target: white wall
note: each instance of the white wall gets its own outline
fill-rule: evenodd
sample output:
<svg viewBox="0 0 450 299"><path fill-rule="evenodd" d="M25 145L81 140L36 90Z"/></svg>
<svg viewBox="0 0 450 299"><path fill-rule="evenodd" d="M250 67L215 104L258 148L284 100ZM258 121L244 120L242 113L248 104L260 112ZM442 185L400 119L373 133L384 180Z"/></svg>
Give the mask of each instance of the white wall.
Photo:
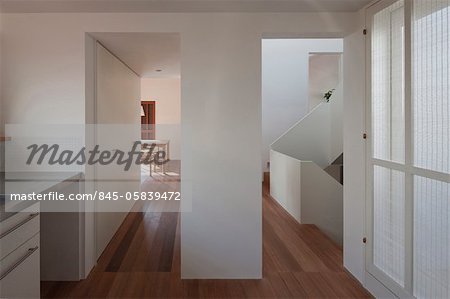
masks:
<svg viewBox="0 0 450 299"><path fill-rule="evenodd" d="M351 13L242 13L197 14L119 13L83 14L38 13L34 14L7 14L2 17L5 41L2 46L3 96L6 121L36 123L85 123L85 32L180 32L182 49L181 58L183 77L182 88L183 160L182 195L192 198L192 212L181 215L182 276L186 278L259 278L262 274L261 159L261 81L261 36L316 36L318 31L322 37L342 37L355 28L355 14ZM230 147L230 142L243 145L236 150ZM183 145L192 144L191 150ZM187 189L192 189L190 197Z"/></svg>
<svg viewBox="0 0 450 299"><path fill-rule="evenodd" d="M3 113L4 115L3 102L3 98L1 94L0 95L0 136L4 136L4 127L5 123L4 122L4 118ZM4 146L4 142L0 142L0 171L4 171L4 157L5 153ZM2 15L0 12L0 70L2 66L2 58L1 51L2 53L3 35L3 31L1 17L2 19ZM2 90L2 74L0 71L0 90Z"/></svg>
<svg viewBox="0 0 450 299"><path fill-rule="evenodd" d="M344 183L344 265L350 272L362 282L364 281L365 261L364 244L361 242L365 234L365 144L362 137L365 130L365 41L361 26L361 30L354 33L344 39L344 52L343 56L344 70Z"/></svg>
<svg viewBox="0 0 450 299"><path fill-rule="evenodd" d="M115 148L126 152L130 150L133 142L140 140L140 78L131 70L101 45L97 42L96 51L96 120L98 124L114 125L114 128L110 126L97 126L97 143L102 148ZM98 259L134 203L123 199L120 203L116 202L113 209L109 201L97 202L96 211L112 211L110 212L96 212L96 243L97 257ZM121 165L103 165L96 167L96 189L100 191L118 192L123 195L127 192L140 191L140 167L131 167L129 171L124 171ZM115 128L116 124L121 128Z"/></svg>
<svg viewBox="0 0 450 299"><path fill-rule="evenodd" d="M331 116L331 103L322 103L302 119L271 145L271 149L287 155L302 161L312 161L318 165L323 169L331 163L333 158L331 155L331 127L332 129Z"/></svg>
<svg viewBox="0 0 450 299"><path fill-rule="evenodd" d="M97 43L96 67L96 88L97 96L96 100L97 110L97 124L134 124L139 130L140 120L140 108L139 108L141 93L140 86L141 82L139 77L105 48L101 44ZM138 134L132 137L140 136ZM136 140L134 137L132 140Z"/></svg>
<svg viewBox="0 0 450 299"><path fill-rule="evenodd" d="M330 105L330 110L331 118L330 123L331 127L330 132L330 163L334 162L343 152L343 81L341 77L331 99L329 103Z"/></svg>
<svg viewBox="0 0 450 299"><path fill-rule="evenodd" d="M97 43L95 39L88 34L85 34L85 120L85 124L92 124L96 122L96 67ZM79 239L84 241L84 264L82 276L81 278L86 278L92 269L96 264L98 255L96 245L95 213L92 211L95 211L96 203L85 202L84 211L88 211L84 215L84 237L82 234ZM95 167L92 165L85 165L85 173L84 192L92 194L95 192L96 188L94 181L95 177ZM92 148L96 144L95 129L93 126L86 126L85 131L85 144L87 148Z"/></svg>
<svg viewBox="0 0 450 299"><path fill-rule="evenodd" d="M336 88L341 78L341 54L311 54L309 58L309 86L308 84L309 91L309 112L319 104L324 101L324 94L330 90ZM333 99L335 95L333 95L331 99Z"/></svg>
<svg viewBox="0 0 450 299"><path fill-rule="evenodd" d="M4 115L3 103L3 99L1 93L0 95L0 135L1 137L4 133L4 120L3 113ZM2 63L2 48L3 40L2 15L0 10L0 69L1 71ZM2 72L0 72L0 90L2 90ZM3 166L2 167L3 164L0 165L0 170L1 170ZM0 160L1 161L2 161L1 157Z"/></svg>
<svg viewBox="0 0 450 299"><path fill-rule="evenodd" d="M320 104L324 102L324 93L330 90L335 89L329 102L330 108L330 123L331 127L330 132L330 161L333 161L343 153L343 122L342 118L343 112L343 93L342 54L311 54L309 60L309 107L310 111Z"/></svg>
<svg viewBox="0 0 450 299"><path fill-rule="evenodd" d="M342 39L263 39L262 46L262 110L263 132L262 161L263 169L267 172L267 163L269 160L269 152L270 144L273 142L309 112L309 57L311 52L318 53L339 53L343 51Z"/></svg>
<svg viewBox="0 0 450 299"><path fill-rule="evenodd" d="M291 215L300 223L315 225L335 242L342 246L343 232L343 219L342 208L343 202L342 193L342 185L330 176L314 163L301 161L273 150L270 151L271 165L270 192L272 197Z"/></svg>
<svg viewBox="0 0 450 299"><path fill-rule="evenodd" d="M141 99L144 101L156 101L156 114L155 118L156 122L156 139L170 140L170 159L175 160L180 160L181 156L181 139L179 127L181 120L181 83L179 78L141 78Z"/></svg>
<svg viewBox="0 0 450 299"><path fill-rule="evenodd" d="M141 78L141 99L144 101L156 101L156 124L180 124L181 116L181 93L180 78Z"/></svg>
<svg viewBox="0 0 450 299"><path fill-rule="evenodd" d="M283 208L299 222L301 222L301 165L301 161L271 149L270 154L271 167L270 186L270 194Z"/></svg>
<svg viewBox="0 0 450 299"><path fill-rule="evenodd" d="M315 225L338 245L342 246L343 240L343 186L314 163L312 162L302 162L301 165L301 203L302 207L301 214L301 219L302 223Z"/></svg>

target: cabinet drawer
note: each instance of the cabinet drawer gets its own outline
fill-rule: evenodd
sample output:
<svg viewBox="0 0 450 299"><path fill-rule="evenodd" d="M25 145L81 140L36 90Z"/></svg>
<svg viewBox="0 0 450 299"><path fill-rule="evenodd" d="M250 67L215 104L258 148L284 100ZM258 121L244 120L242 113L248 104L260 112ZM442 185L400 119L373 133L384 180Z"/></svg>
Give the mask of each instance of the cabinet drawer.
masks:
<svg viewBox="0 0 450 299"><path fill-rule="evenodd" d="M0 259L2 259L35 235L39 232L40 228L40 217L38 212L21 212L1 223L0 236Z"/></svg>
<svg viewBox="0 0 450 299"><path fill-rule="evenodd" d="M0 223L0 236L4 235L7 232L18 225L19 224L23 222L23 220L27 219L30 214L35 214L40 212L39 208L41 204L37 203L33 205L20 212L16 213L12 216L4 220Z"/></svg>
<svg viewBox="0 0 450 299"><path fill-rule="evenodd" d="M39 239L39 234L37 234L21 246L5 257L0 262L0 298L39 298L40 294L40 262Z"/></svg>

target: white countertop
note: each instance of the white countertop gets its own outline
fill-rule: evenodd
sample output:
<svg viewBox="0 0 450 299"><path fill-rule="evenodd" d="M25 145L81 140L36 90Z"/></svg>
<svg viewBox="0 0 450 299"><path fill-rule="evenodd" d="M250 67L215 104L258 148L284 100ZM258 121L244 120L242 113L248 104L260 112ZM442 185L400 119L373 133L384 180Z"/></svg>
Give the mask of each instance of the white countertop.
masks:
<svg viewBox="0 0 450 299"><path fill-rule="evenodd" d="M34 201L25 201L13 202L8 200L8 196L15 193L20 194L29 194L33 193L37 194L46 192L52 188L63 182L68 182L72 181L76 182L83 179L83 174L79 172L25 172L10 172L6 173L0 173L0 195L1 193L0 202L0 220L3 221L16 213L24 210L35 203Z"/></svg>

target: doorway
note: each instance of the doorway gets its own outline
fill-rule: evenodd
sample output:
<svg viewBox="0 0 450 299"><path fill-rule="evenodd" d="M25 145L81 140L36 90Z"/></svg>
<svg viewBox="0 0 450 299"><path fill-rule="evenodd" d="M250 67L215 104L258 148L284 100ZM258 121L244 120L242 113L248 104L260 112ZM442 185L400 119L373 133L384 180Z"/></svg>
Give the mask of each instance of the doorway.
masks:
<svg viewBox="0 0 450 299"><path fill-rule="evenodd" d="M142 106L141 115L141 139L144 140L154 140L155 138L155 125L156 119L155 121L156 113L156 102L154 101L141 101L141 108Z"/></svg>
<svg viewBox="0 0 450 299"><path fill-rule="evenodd" d="M166 237L174 240L173 227L177 227L178 204L151 206L143 201L129 200L133 194L148 195L153 192L160 192L163 198L163 192L178 192L181 184L181 103L180 35L176 33L91 33L86 36L87 52L87 68L86 82L88 91L86 110L96 127L91 143L128 153L132 145L145 143L156 144L156 151L165 153L164 159L176 166L171 165L149 169L154 162L153 158L142 164L134 163L125 172L123 166L112 169L109 165L102 165L86 172L92 179L86 189L105 193L114 192L122 198L113 204L109 201L96 202L95 213L91 222L93 233L89 232L91 238L86 246L90 261L86 265L86 275L91 268L104 257L109 248L118 254L126 252L131 244L124 239L121 248L111 248L110 243L126 219L133 218L146 230L142 216L147 212L153 213L153 207L163 214L170 213L161 219L170 218L170 223L164 223L161 227L167 225L171 235ZM139 151L141 156L145 156L144 147L138 146L134 150ZM113 263L125 263L123 255L120 260ZM146 256L151 247L141 253ZM163 85L168 82L176 82L172 85ZM111 266L114 271L118 271L117 266ZM153 259L159 259L156 254Z"/></svg>
<svg viewBox="0 0 450 299"><path fill-rule="evenodd" d="M298 223L315 225L324 232L338 245L343 244L343 88L342 63L343 39L262 39L262 92L263 160L263 164L270 172L270 194ZM270 158L270 163L265 164Z"/></svg>

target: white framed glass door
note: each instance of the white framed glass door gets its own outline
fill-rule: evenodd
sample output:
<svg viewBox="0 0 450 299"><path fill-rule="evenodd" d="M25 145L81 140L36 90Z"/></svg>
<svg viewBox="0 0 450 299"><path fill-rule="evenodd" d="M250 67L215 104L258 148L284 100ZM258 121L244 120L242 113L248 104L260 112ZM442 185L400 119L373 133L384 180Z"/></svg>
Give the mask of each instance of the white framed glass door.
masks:
<svg viewBox="0 0 450 299"><path fill-rule="evenodd" d="M450 0L381 0L367 10L368 29L367 42L367 87L367 195L367 228L366 267L370 273L398 296L413 296L419 298L450 298L450 93Z"/></svg>

